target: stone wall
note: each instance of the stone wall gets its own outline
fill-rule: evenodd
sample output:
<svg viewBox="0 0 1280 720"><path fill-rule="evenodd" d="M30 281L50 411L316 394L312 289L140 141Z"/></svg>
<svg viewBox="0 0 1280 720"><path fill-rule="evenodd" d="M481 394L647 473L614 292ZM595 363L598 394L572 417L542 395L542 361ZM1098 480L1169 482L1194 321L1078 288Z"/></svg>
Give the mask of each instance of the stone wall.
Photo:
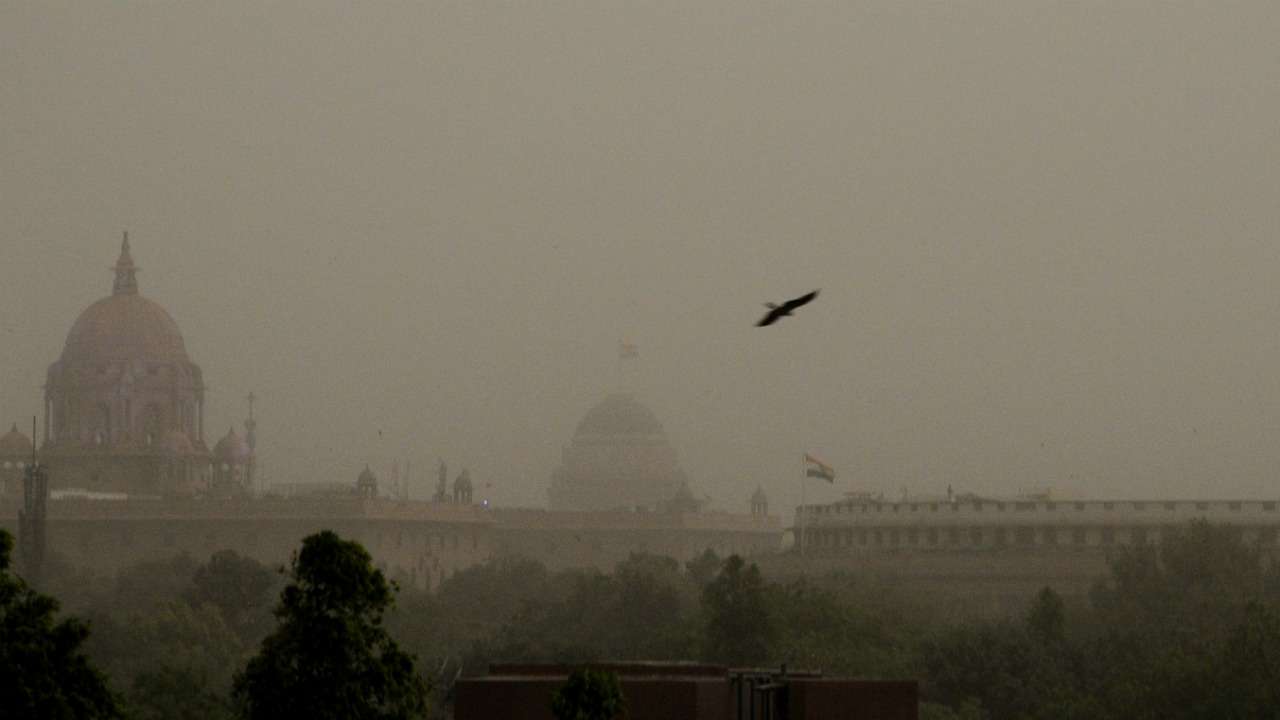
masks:
<svg viewBox="0 0 1280 720"><path fill-rule="evenodd" d="M123 501L51 500L49 506L48 549L52 557L96 574L109 575L138 562L163 560L185 553L200 562L218 550L229 549L271 565L287 564L305 536L327 529L363 544L383 571L419 587L432 587L457 570L484 562L492 555L492 522L479 507L414 503L354 498L338 498L190 500L129 500ZM17 535L17 505L0 505L0 525Z"/></svg>

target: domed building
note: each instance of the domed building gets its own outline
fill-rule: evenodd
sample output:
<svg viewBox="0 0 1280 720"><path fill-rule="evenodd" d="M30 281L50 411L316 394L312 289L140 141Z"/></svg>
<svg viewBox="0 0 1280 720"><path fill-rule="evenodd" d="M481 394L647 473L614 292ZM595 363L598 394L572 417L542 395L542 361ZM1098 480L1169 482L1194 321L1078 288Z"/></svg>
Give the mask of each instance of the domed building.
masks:
<svg viewBox="0 0 1280 720"><path fill-rule="evenodd" d="M358 476L355 490L357 496L368 498L378 498L378 479L367 464Z"/></svg>
<svg viewBox="0 0 1280 720"><path fill-rule="evenodd" d="M32 440L20 431L15 423L7 433L0 437L0 498L7 495L17 497L22 493L22 481L26 466L31 460L33 448Z"/></svg>
<svg viewBox="0 0 1280 720"><path fill-rule="evenodd" d="M759 485L756 490L750 498L751 513L752 517L768 517L768 501L767 496L763 490Z"/></svg>
<svg viewBox="0 0 1280 720"><path fill-rule="evenodd" d="M226 496L244 494L250 491L249 478L252 459L252 453L247 441L238 434L232 426L224 437L216 443L212 453L213 458L210 487L211 494Z"/></svg>
<svg viewBox="0 0 1280 720"><path fill-rule="evenodd" d="M200 367L190 360L178 325L163 307L139 294L135 267L126 233L116 266L112 294L90 305L72 325L60 358L49 367L45 391L45 441L41 458L50 468L53 488L77 488L92 491L164 496L193 495L209 486L210 455L203 436L204 386Z"/></svg>
<svg viewBox="0 0 1280 720"><path fill-rule="evenodd" d="M628 393L614 393L589 410L579 424L569 446L563 450L561 465L553 472L549 493L550 505L553 510L655 509L665 507L688 483L660 422L652 412Z"/></svg>

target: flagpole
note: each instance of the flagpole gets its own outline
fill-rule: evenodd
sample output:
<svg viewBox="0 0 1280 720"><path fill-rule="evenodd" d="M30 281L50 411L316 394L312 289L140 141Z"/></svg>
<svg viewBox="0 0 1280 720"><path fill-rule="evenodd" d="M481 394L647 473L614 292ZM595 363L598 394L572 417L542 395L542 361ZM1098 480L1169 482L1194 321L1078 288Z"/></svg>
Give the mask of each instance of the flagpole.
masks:
<svg viewBox="0 0 1280 720"><path fill-rule="evenodd" d="M806 505L806 474L807 470L804 453L802 453L801 460L801 471L800 475L801 493L800 518L800 536L799 541L800 555L803 559L805 548L805 536L807 508Z"/></svg>

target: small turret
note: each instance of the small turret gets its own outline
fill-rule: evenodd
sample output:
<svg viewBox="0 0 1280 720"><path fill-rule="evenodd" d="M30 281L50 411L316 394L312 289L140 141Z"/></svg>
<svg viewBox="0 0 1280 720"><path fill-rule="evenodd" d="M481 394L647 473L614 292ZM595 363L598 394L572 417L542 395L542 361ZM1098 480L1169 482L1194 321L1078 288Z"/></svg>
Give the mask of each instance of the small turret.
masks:
<svg viewBox="0 0 1280 720"><path fill-rule="evenodd" d="M243 494L248 491L247 474L251 453L243 438L232 427L215 445L212 453L213 459L210 489L211 494L223 496ZM179 438L165 439L171 442Z"/></svg>
<svg viewBox="0 0 1280 720"><path fill-rule="evenodd" d="M753 517L766 517L768 514L768 503L767 496L759 485L756 490L752 495L750 500L751 508L751 513Z"/></svg>
<svg viewBox="0 0 1280 720"><path fill-rule="evenodd" d="M358 496L368 498L376 498L378 495L378 480L367 464L359 475L356 484L356 491Z"/></svg>
<svg viewBox="0 0 1280 720"><path fill-rule="evenodd" d="M448 492L447 469L445 462L441 459L438 466L438 480L435 492L432 498L433 502L442 503L450 502L450 497Z"/></svg>
<svg viewBox="0 0 1280 720"><path fill-rule="evenodd" d="M453 488L453 502L460 504L472 504L473 487L468 470L464 469L455 480Z"/></svg>
<svg viewBox="0 0 1280 720"><path fill-rule="evenodd" d="M687 513L700 513L703 503L695 498L687 482L682 482L675 495L659 507L666 512L680 514Z"/></svg>
<svg viewBox="0 0 1280 720"><path fill-rule="evenodd" d="M33 454L32 440L21 432L15 423L9 432L0 437L0 496L8 495L12 497L21 497L23 473Z"/></svg>

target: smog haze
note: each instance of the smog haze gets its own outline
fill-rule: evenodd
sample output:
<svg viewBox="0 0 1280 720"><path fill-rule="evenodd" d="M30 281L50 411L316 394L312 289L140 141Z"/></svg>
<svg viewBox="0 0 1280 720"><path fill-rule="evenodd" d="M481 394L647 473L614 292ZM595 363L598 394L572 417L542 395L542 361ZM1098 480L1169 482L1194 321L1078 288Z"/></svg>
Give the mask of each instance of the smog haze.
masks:
<svg viewBox="0 0 1280 720"><path fill-rule="evenodd" d="M661 420L697 493L738 512L761 484L786 516L798 497L799 454L809 450L837 468L836 484L811 488L810 500L833 500L846 490L1009 493L1051 487L1058 496L1271 496L1280 455L1280 125L1280 15L1269 2L1213 3L886 2L715 3L384 3L179 4L9 3L0 8L0 319L0 419L7 426L41 412L41 385L79 311L108 292L122 230L129 230L142 292L170 310L208 384L208 437L243 421L249 391L257 394L262 471L273 481L351 481L362 466L412 461L421 498L437 458L470 470L497 504L544 505L548 478L585 411L618 386L618 342L635 343L640 354L637 393ZM772 328L755 329L763 304L820 288L818 301Z"/></svg>

